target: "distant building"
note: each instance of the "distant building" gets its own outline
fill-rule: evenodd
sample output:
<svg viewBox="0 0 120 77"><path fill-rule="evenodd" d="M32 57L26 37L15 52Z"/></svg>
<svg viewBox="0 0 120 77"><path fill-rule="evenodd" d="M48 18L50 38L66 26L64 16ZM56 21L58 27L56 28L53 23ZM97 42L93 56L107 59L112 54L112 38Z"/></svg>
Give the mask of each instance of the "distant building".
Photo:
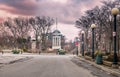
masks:
<svg viewBox="0 0 120 77"><path fill-rule="evenodd" d="M53 31L52 38L52 49L61 49L61 45L62 35L60 31L56 29L57 30Z"/></svg>
<svg viewBox="0 0 120 77"><path fill-rule="evenodd" d="M64 48L65 40L65 36L62 35L60 31L56 29L55 31L54 29L54 31L47 34L47 46L48 48L57 49L63 49Z"/></svg>

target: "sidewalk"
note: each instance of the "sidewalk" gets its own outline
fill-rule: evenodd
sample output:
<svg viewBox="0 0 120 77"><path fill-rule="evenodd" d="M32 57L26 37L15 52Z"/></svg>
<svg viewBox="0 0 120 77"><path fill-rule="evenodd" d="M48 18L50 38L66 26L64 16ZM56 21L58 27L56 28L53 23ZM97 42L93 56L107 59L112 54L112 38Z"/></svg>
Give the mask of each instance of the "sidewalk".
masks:
<svg viewBox="0 0 120 77"><path fill-rule="evenodd" d="M111 74L120 76L120 69L115 69L111 67L108 67L103 65L99 65L94 62L87 60L81 57L79 57L79 59L88 63L89 63L94 66L98 68L107 72Z"/></svg>
<svg viewBox="0 0 120 77"><path fill-rule="evenodd" d="M13 63L17 61L22 60L28 58L27 56L23 56L18 54L7 53L1 54L0 52L0 64L8 64Z"/></svg>

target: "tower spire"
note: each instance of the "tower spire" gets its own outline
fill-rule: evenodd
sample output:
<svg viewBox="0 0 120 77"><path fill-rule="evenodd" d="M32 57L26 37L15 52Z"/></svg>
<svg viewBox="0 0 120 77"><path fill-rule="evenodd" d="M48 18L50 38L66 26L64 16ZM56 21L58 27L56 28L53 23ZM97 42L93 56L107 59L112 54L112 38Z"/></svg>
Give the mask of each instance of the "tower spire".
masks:
<svg viewBox="0 0 120 77"><path fill-rule="evenodd" d="M56 18L56 30L57 28L57 16Z"/></svg>

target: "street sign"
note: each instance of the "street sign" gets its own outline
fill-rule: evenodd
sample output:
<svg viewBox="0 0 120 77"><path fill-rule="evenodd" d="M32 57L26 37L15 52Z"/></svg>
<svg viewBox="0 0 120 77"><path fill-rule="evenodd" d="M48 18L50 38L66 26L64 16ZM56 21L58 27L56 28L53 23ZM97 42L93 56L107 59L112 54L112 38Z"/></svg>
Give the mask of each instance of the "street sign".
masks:
<svg viewBox="0 0 120 77"><path fill-rule="evenodd" d="M116 36L116 32L113 32L113 36Z"/></svg>
<svg viewBox="0 0 120 77"><path fill-rule="evenodd" d="M78 46L78 42L75 42L75 46Z"/></svg>

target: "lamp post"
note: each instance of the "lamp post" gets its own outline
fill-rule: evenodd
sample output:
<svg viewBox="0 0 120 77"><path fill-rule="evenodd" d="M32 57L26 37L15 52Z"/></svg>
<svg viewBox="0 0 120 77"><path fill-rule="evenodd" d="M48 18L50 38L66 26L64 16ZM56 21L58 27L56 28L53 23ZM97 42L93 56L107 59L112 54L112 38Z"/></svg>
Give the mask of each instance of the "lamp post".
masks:
<svg viewBox="0 0 120 77"><path fill-rule="evenodd" d="M113 14L114 18L114 29L113 33L114 43L114 53L113 64L117 64L118 60L117 59L116 46L116 19L118 12L119 14L119 9L117 8L113 8L111 12Z"/></svg>
<svg viewBox="0 0 120 77"><path fill-rule="evenodd" d="M76 51L76 55L78 55L78 37L76 37L75 40Z"/></svg>
<svg viewBox="0 0 120 77"><path fill-rule="evenodd" d="M82 36L82 56L84 56L84 31L81 32Z"/></svg>
<svg viewBox="0 0 120 77"><path fill-rule="evenodd" d="M92 59L94 59L94 30L96 27L96 25L94 24L91 25L92 31Z"/></svg>

